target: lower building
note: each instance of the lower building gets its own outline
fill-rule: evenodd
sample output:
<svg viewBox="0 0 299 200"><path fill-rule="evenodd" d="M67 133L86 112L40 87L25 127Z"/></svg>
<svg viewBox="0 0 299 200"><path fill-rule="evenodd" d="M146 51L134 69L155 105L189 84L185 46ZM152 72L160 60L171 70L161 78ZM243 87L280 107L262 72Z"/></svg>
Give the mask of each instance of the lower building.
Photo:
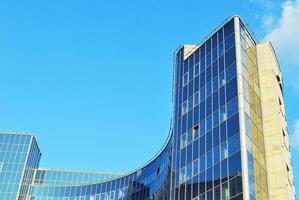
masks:
<svg viewBox="0 0 299 200"><path fill-rule="evenodd" d="M280 68L271 43L258 44L248 26L237 15L227 19L208 36L204 41L197 45L181 45L175 53L173 99L174 110L172 127L165 145L153 159L143 166L131 172L124 174L108 172L96 172L54 169L39 169L41 154L35 135L30 134L0 133L0 200L7 200L186 200L276 200L296 200L294 182L288 137L288 132L283 94L283 83Z"/></svg>

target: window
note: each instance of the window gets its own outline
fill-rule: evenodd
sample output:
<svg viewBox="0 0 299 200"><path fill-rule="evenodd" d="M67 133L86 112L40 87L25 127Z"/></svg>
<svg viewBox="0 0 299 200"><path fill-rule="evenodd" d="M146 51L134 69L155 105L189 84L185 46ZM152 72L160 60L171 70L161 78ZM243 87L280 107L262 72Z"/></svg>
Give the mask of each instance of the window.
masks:
<svg viewBox="0 0 299 200"><path fill-rule="evenodd" d="M230 139L228 141L228 148L229 146L228 152L229 156L236 152L240 150L240 137L238 133L237 135L236 135Z"/></svg>
<svg viewBox="0 0 299 200"><path fill-rule="evenodd" d="M221 144L221 160L225 159L229 156L228 155L227 143L225 142Z"/></svg>
<svg viewBox="0 0 299 200"><path fill-rule="evenodd" d="M233 45L234 47L235 41L235 35L233 34L229 36L225 41L225 51L229 50Z"/></svg>
<svg viewBox="0 0 299 200"><path fill-rule="evenodd" d="M186 167L185 167L181 169L180 171L179 178L180 176L179 182L182 183L186 181Z"/></svg>
<svg viewBox="0 0 299 200"><path fill-rule="evenodd" d="M185 147L186 147L187 143L187 139L186 136L187 138L186 134L183 134L181 137L181 149Z"/></svg>
<svg viewBox="0 0 299 200"><path fill-rule="evenodd" d="M237 81L236 77L234 78L226 84L226 102L228 102L233 99L233 98L237 96L238 92L237 85Z"/></svg>
<svg viewBox="0 0 299 200"><path fill-rule="evenodd" d="M230 194L230 196L233 197L242 192L242 179L241 177L237 177L233 179L229 182Z"/></svg>
<svg viewBox="0 0 299 200"><path fill-rule="evenodd" d="M236 56L235 47L232 48L225 53L225 68L227 68L236 61Z"/></svg>
<svg viewBox="0 0 299 200"><path fill-rule="evenodd" d="M233 136L238 133L239 133L239 117L238 113L234 115L227 120L227 128L228 138L232 137Z"/></svg>
<svg viewBox="0 0 299 200"><path fill-rule="evenodd" d="M228 81L235 77L237 73L236 70L236 65L234 62L234 64L227 68L225 72L226 72L226 80Z"/></svg>
<svg viewBox="0 0 299 200"><path fill-rule="evenodd" d="M227 113L228 117L232 116L234 114L238 111L238 98L233 99L235 100L230 101L227 105Z"/></svg>
<svg viewBox="0 0 299 200"><path fill-rule="evenodd" d="M229 166L229 177L240 176L241 176L241 170L242 172L241 163L241 157L240 152L234 154L228 158Z"/></svg>
<svg viewBox="0 0 299 200"><path fill-rule="evenodd" d="M194 160L196 161L193 161L193 175L197 175L198 173L198 160Z"/></svg>

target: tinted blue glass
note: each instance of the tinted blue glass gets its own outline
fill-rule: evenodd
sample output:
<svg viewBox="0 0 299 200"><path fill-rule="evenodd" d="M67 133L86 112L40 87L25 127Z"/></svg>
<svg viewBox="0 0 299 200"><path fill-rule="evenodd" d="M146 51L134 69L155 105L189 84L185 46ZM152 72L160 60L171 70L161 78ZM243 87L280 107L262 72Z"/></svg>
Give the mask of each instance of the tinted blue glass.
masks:
<svg viewBox="0 0 299 200"><path fill-rule="evenodd" d="M213 168L208 168L207 170L206 177L207 185L206 183L207 189L208 190L212 189L213 185ZM212 199L211 197L210 199Z"/></svg>
<svg viewBox="0 0 299 200"><path fill-rule="evenodd" d="M235 47L232 48L225 53L225 68L229 67L229 66L235 62L236 62L236 56Z"/></svg>
<svg viewBox="0 0 299 200"><path fill-rule="evenodd" d="M214 187L218 186L220 183L220 164L219 163L215 165L214 168Z"/></svg>
<svg viewBox="0 0 299 200"><path fill-rule="evenodd" d="M240 150L240 137L238 133L237 135L236 135L230 139L228 141L228 152L229 156L236 152Z"/></svg>
<svg viewBox="0 0 299 200"><path fill-rule="evenodd" d="M230 196L232 196L232 197L242 192L242 179L239 175L239 177L237 177L233 179L229 182L230 190ZM242 196L240 196L235 199L239 200L237 199L243 199Z"/></svg>
<svg viewBox="0 0 299 200"><path fill-rule="evenodd" d="M197 139L193 144L193 160L197 159L198 157L199 147L198 149L199 143L198 145L199 141Z"/></svg>
<svg viewBox="0 0 299 200"><path fill-rule="evenodd" d="M212 38L212 49L215 49L217 46L217 33L213 35Z"/></svg>
<svg viewBox="0 0 299 200"><path fill-rule="evenodd" d="M222 107L225 103L225 87L224 86L220 88L220 107Z"/></svg>
<svg viewBox="0 0 299 200"><path fill-rule="evenodd" d="M205 118L205 101L202 101L200 104L200 120L206 119Z"/></svg>
<svg viewBox="0 0 299 200"><path fill-rule="evenodd" d="M193 94L193 81L191 81L188 85L188 97L191 97Z"/></svg>
<svg viewBox="0 0 299 200"><path fill-rule="evenodd" d="M200 155L202 155L206 152L205 149L206 149L205 146L205 136L202 136L199 141L200 143Z"/></svg>
<svg viewBox="0 0 299 200"><path fill-rule="evenodd" d="M193 125L194 126L199 123L199 106L196 106L194 109Z"/></svg>
<svg viewBox="0 0 299 200"><path fill-rule="evenodd" d="M225 51L226 51L232 47L233 45L234 47L235 41L235 35L233 34L229 36L225 41Z"/></svg>
<svg viewBox="0 0 299 200"><path fill-rule="evenodd" d="M212 135L212 131L211 131L207 133L206 136L206 146L207 144L206 148L207 146L207 151L210 151L212 148L213 144Z"/></svg>
<svg viewBox="0 0 299 200"><path fill-rule="evenodd" d="M232 20L228 22L224 27L224 37L227 38L229 37L227 36L230 36L234 31L234 21Z"/></svg>
<svg viewBox="0 0 299 200"><path fill-rule="evenodd" d="M217 61L215 62L214 62L212 66L213 66L213 77L214 79L217 75L218 77L218 61Z"/></svg>
<svg viewBox="0 0 299 200"><path fill-rule="evenodd" d="M228 138L229 138L238 133L239 133L239 117L238 113L234 115L227 120L227 132Z"/></svg>
<svg viewBox="0 0 299 200"><path fill-rule="evenodd" d="M187 87L186 85L184 88L183 86L183 101L186 101L188 97L187 94L188 96L187 91L188 93Z"/></svg>
<svg viewBox="0 0 299 200"><path fill-rule="evenodd" d="M215 92L213 95L213 109L214 111L218 110L219 106L219 103L218 92Z"/></svg>
<svg viewBox="0 0 299 200"><path fill-rule="evenodd" d="M241 176L242 167L241 166L241 157L240 152L238 152L234 154L228 158L229 166L229 177L240 176Z"/></svg>
<svg viewBox="0 0 299 200"><path fill-rule="evenodd" d="M187 147L187 163L191 162L193 157L192 156L192 144L189 144Z"/></svg>
<svg viewBox="0 0 299 200"><path fill-rule="evenodd" d="M200 75L200 88L202 88L205 84L205 71L203 71Z"/></svg>
<svg viewBox="0 0 299 200"><path fill-rule="evenodd" d="M187 72L188 72L188 60L185 60L184 63L184 72L183 70L184 74Z"/></svg>
<svg viewBox="0 0 299 200"><path fill-rule="evenodd" d="M198 90L199 92L199 76L196 76L194 80L194 92L195 94Z"/></svg>
<svg viewBox="0 0 299 200"><path fill-rule="evenodd" d="M224 56L221 56L219 59L219 74L224 71Z"/></svg>
<svg viewBox="0 0 299 200"><path fill-rule="evenodd" d="M228 178L228 161L229 160L225 159L221 161L221 176L222 182L226 181Z"/></svg>
<svg viewBox="0 0 299 200"><path fill-rule="evenodd" d="M238 92L237 83L237 79L236 77L234 78L226 84L226 101L228 102L234 98L237 97Z"/></svg>
<svg viewBox="0 0 299 200"><path fill-rule="evenodd" d="M182 166L186 165L186 148L183 148L181 151L181 162L180 167L184 167Z"/></svg>
<svg viewBox="0 0 299 200"><path fill-rule="evenodd" d="M227 138L227 136L226 131L227 133L226 128L226 122L222 122L224 123L221 123L220 128L221 142L221 143L225 141Z"/></svg>
<svg viewBox="0 0 299 200"><path fill-rule="evenodd" d="M199 49L198 48L195 52L195 64L199 63L199 57L200 57L199 53Z"/></svg>
<svg viewBox="0 0 299 200"><path fill-rule="evenodd" d="M192 128L193 127L192 124L193 126L192 122L193 124L192 113L193 115L192 110L188 112L188 129Z"/></svg>
<svg viewBox="0 0 299 200"><path fill-rule="evenodd" d="M211 66L208 66L206 72L206 82L209 82L211 79L211 74L212 76L211 71Z"/></svg>
<svg viewBox="0 0 299 200"><path fill-rule="evenodd" d="M220 29L218 32L218 43L224 42L223 41L223 29Z"/></svg>
<svg viewBox="0 0 299 200"><path fill-rule="evenodd" d="M213 131L213 147L217 146L218 144L219 146L219 126L218 126L214 128Z"/></svg>
<svg viewBox="0 0 299 200"><path fill-rule="evenodd" d="M227 104L227 116L229 117L236 113L237 111L238 113L238 98L236 98L232 100Z"/></svg>
<svg viewBox="0 0 299 200"><path fill-rule="evenodd" d="M211 53L211 39L209 39L206 43L206 53L207 55Z"/></svg>
<svg viewBox="0 0 299 200"><path fill-rule="evenodd" d="M212 110L212 99L210 95L207 99L206 104L206 116L209 116L211 114Z"/></svg>
<svg viewBox="0 0 299 200"><path fill-rule="evenodd" d="M228 81L232 79L232 78L236 76L237 72L236 71L236 65L234 62L234 64L230 66L230 67L226 69L226 80Z"/></svg>
<svg viewBox="0 0 299 200"><path fill-rule="evenodd" d="M187 128L187 115L183 115L182 120L182 133L186 132Z"/></svg>

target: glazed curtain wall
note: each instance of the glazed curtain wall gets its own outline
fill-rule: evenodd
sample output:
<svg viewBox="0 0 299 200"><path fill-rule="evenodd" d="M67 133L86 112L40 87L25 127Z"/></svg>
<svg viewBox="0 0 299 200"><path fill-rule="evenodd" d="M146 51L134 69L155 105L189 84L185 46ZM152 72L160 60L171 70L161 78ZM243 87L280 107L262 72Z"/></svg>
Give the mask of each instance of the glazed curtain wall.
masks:
<svg viewBox="0 0 299 200"><path fill-rule="evenodd" d="M170 199L169 191L170 185L170 174L171 152L171 139L161 154L146 166L130 174L112 180L99 183L89 184L80 184L76 185L68 184L64 186L60 185L55 185L47 179L44 183L39 175L39 181L35 180L33 185L31 186L30 193L27 197L28 200L101 200L113 200L120 199L124 200L128 199L132 200L165 199L165 200ZM62 177L67 177L62 174Z"/></svg>
<svg viewBox="0 0 299 200"><path fill-rule="evenodd" d="M240 147L240 135L238 105L238 98L235 39L234 18L233 18L221 28L200 46L196 46L192 53L188 56L184 46L177 51L175 64L174 125L173 172L175 172L172 177L172 199L242 199L242 173Z"/></svg>

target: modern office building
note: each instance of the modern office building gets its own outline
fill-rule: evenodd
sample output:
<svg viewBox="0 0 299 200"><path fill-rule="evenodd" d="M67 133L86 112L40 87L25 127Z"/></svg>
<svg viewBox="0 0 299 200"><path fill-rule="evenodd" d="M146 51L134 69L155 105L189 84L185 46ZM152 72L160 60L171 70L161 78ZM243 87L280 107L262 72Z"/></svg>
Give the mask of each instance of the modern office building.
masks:
<svg viewBox="0 0 299 200"><path fill-rule="evenodd" d="M165 145L153 159L143 166L127 174L120 174L104 172L89 172L69 170L49 169L40 169L39 164L41 152L34 136L30 134L14 134L6 133L0 134L0 200L184 200L292 200L296 200L294 184L283 93L283 83L280 68L271 43L258 44L247 25L237 15L229 18L203 41L197 45L182 45L175 51L173 97L174 110L172 127Z"/></svg>

